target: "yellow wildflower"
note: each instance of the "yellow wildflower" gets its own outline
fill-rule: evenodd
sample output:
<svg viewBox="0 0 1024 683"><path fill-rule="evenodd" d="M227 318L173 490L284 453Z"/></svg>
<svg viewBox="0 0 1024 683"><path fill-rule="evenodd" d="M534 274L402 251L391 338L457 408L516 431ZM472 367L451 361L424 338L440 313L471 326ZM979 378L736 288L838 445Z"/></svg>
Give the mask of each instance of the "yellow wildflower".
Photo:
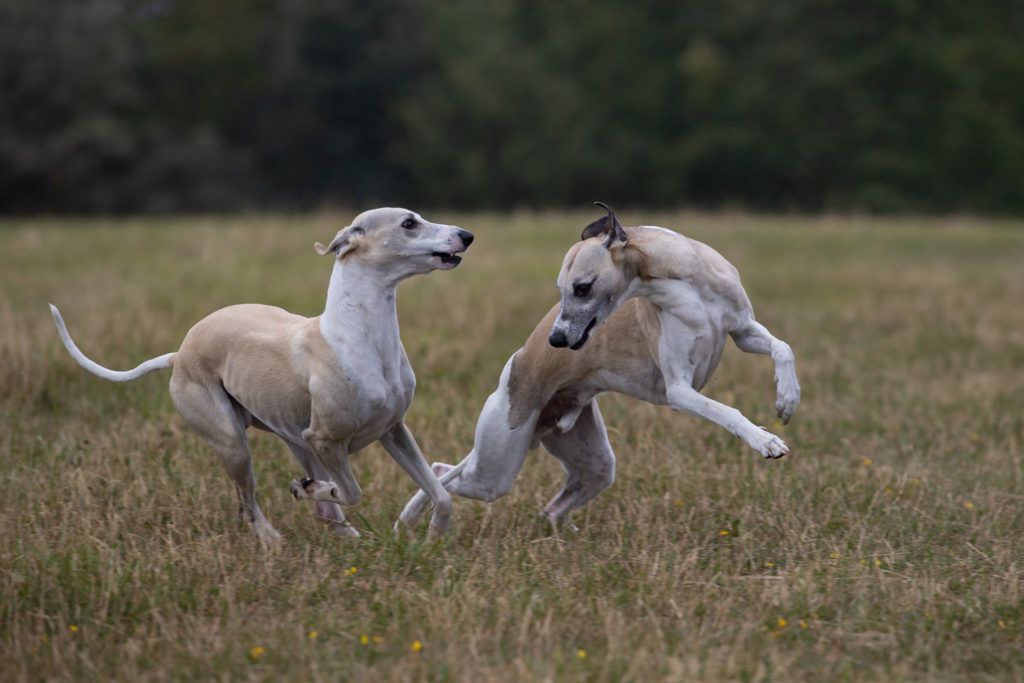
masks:
<svg viewBox="0 0 1024 683"><path fill-rule="evenodd" d="M420 651L422 649L422 645L420 641L416 640L412 645L412 650L416 652Z"/></svg>
<svg viewBox="0 0 1024 683"><path fill-rule="evenodd" d="M264 648L257 646L250 650L249 654L252 659L259 659L264 653Z"/></svg>
<svg viewBox="0 0 1024 683"><path fill-rule="evenodd" d="M582 649L578 649L580 650L577 650L577 657L582 660L586 658L587 654L586 650Z"/></svg>

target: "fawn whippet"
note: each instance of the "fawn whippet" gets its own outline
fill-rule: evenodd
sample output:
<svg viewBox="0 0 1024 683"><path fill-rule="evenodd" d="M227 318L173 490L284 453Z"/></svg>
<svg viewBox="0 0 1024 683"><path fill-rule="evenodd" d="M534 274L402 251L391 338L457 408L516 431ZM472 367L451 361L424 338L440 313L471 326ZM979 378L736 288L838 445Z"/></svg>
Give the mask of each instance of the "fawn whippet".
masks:
<svg viewBox="0 0 1024 683"><path fill-rule="evenodd" d="M395 208L380 208L362 213L326 246L316 242L317 252L335 257L324 314L310 319L267 305L245 304L220 309L197 323L186 335L178 351L154 358L129 371L112 371L90 360L75 346L56 307L50 307L63 343L77 362L101 378L125 382L157 370L171 368L170 394L181 417L215 449L238 492L241 517L249 522L263 543L276 543L281 537L257 507L252 459L246 429L251 426L274 433L286 442L307 476L290 484L294 497L315 499L316 515L346 537L360 534L346 522L341 505L355 505L362 493L350 467L349 455L377 440L435 504L430 530L444 533L448 525L452 499L429 468L403 418L413 398L415 378L400 339L396 305L396 285L413 275L456 268L474 235L455 226L431 223L412 211Z"/></svg>
<svg viewBox="0 0 1024 683"><path fill-rule="evenodd" d="M608 215L591 223L565 257L557 282L562 300L539 323L524 345L505 365L496 391L488 398L477 422L473 451L457 465L434 463L433 469L446 489L461 496L491 501L509 492L528 451L542 443L566 470L566 485L541 512L556 524L614 482L615 460L595 398L602 392L613 391L709 420L733 433L766 458L780 458L789 451L782 439L755 425L735 409L699 394L719 363L727 335L745 352L770 355L774 362L777 388L776 413L787 424L797 408L801 396L791 349L756 321L736 269L711 247L661 227L623 227L607 206ZM427 495L420 491L406 505L396 525L414 526L427 506Z"/></svg>

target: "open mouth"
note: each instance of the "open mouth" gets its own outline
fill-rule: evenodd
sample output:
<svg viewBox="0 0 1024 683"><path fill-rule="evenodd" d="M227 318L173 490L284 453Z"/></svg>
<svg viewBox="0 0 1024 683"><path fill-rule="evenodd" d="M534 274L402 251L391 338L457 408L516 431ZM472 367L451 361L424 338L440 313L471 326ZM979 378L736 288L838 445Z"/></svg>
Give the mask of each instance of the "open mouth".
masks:
<svg viewBox="0 0 1024 683"><path fill-rule="evenodd" d="M596 324L598 318L594 317L587 326L579 340L569 348L572 350L579 350L588 341L590 333Z"/></svg>
<svg viewBox="0 0 1024 683"><path fill-rule="evenodd" d="M438 257L442 265L454 267L459 265L462 261L462 257L454 253L449 252L433 251L432 256Z"/></svg>

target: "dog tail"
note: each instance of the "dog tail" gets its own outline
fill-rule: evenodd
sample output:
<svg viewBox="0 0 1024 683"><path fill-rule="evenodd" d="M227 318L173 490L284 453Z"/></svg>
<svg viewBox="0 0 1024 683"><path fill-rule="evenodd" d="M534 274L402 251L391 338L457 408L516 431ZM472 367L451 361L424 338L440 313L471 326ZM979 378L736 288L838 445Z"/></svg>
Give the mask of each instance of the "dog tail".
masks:
<svg viewBox="0 0 1024 683"><path fill-rule="evenodd" d="M146 361L129 371L115 371L102 366L88 358L79 349L70 337L63 319L56 306L50 304L50 310L62 341L71 356L85 369L102 378L118 382L124 382L136 379L156 370L168 369L172 367L172 360L176 354L172 352Z"/></svg>

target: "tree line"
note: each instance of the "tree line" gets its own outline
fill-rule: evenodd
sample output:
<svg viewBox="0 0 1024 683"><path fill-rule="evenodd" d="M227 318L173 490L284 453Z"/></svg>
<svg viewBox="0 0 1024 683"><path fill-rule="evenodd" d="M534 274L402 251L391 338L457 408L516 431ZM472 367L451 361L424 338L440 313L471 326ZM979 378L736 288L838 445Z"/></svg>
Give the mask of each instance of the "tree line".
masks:
<svg viewBox="0 0 1024 683"><path fill-rule="evenodd" d="M449 0L3 0L0 7L0 211L8 213L149 212L311 208L327 203L366 205L384 203L468 208L577 205L597 199L623 204L654 206L743 207L756 210L957 211L1024 214L1024 5L1017 1L885 0L694 0L682 4L657 0Z"/></svg>

